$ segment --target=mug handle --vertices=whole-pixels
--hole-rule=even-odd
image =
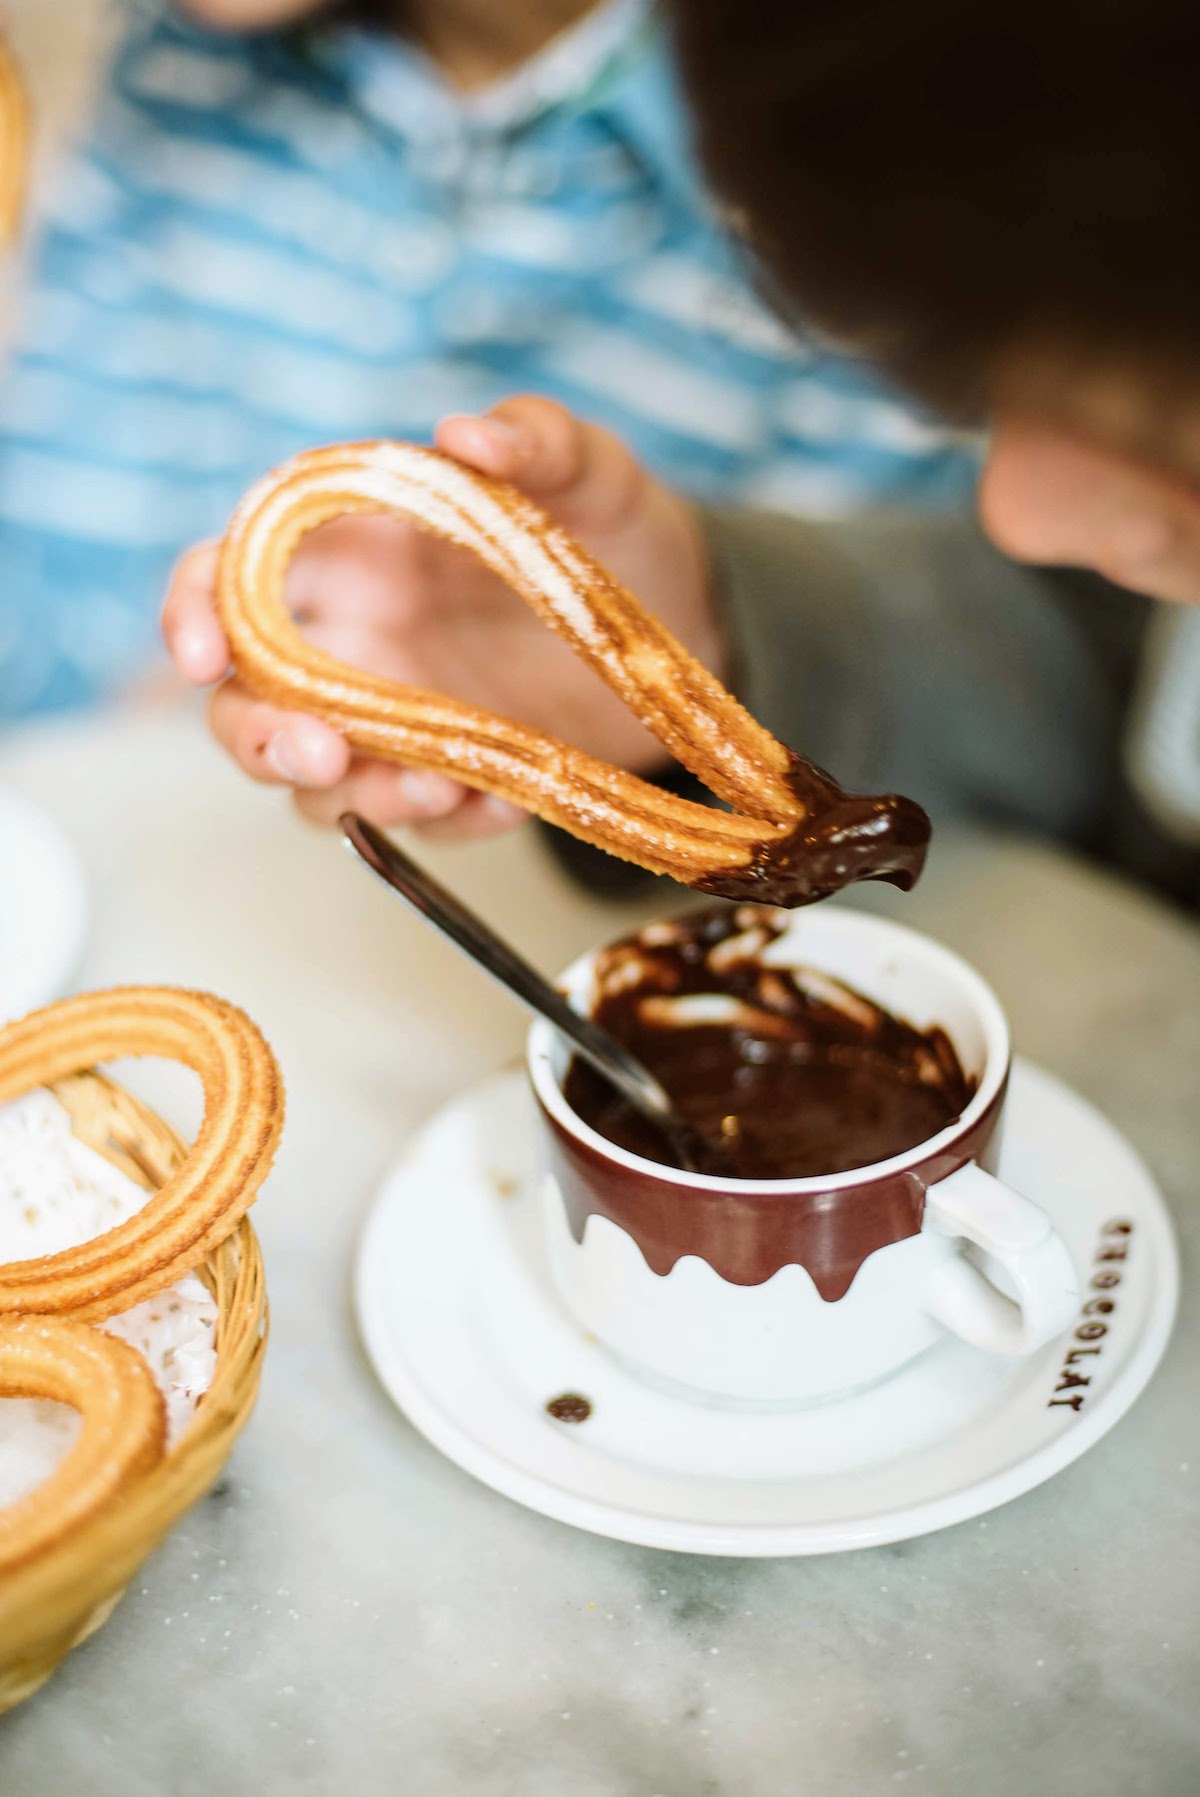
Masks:
[[[935,1269],[926,1298],[927,1312],[951,1332],[977,1347],[1008,1357],[1025,1356],[1062,1332],[1072,1319],[1079,1297],[1078,1277],[1070,1252],[1044,1212],[972,1161],[927,1189],[925,1201],[925,1226],[974,1244],[983,1252],[987,1272],[960,1253],[949,1257]]]

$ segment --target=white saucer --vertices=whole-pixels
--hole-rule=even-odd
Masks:
[[[16,793],[0,788],[0,1024],[15,1018],[63,993],[82,954],[87,920],[86,886],[80,863],[66,838],[46,814]]]
[[[1051,1403],[1072,1336],[1013,1366],[951,1339],[868,1392],[799,1412],[749,1413],[707,1407],[644,1385],[576,1327],[550,1286],[541,1240],[533,1109],[522,1072],[494,1079],[445,1107],[422,1131],[379,1193],[360,1246],[356,1301],[365,1344],[384,1385],[415,1426],[451,1459],[496,1490],[556,1519],[628,1542],[691,1552],[751,1556],[806,1555],[896,1541],[976,1516],[1032,1488],[1079,1457],[1117,1421],[1145,1386],[1165,1349],[1175,1314],[1179,1269],[1171,1224],[1153,1180],[1124,1139],[1087,1104],[1044,1072],[1019,1062],[1014,1069],[1001,1173],[1048,1210],[1075,1255],[1087,1288],[1104,1225],[1118,1219],[1132,1224],[1119,1284],[1098,1294],[1115,1302],[1097,1353],[1075,1363],[1091,1380],[1078,1407]],[[584,1395],[593,1409],[579,1425],[553,1420],[544,1405],[564,1392]]]

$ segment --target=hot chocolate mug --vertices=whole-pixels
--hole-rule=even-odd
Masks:
[[[606,1140],[570,1109],[562,1090],[571,1051],[546,1021],[536,1021],[529,1035],[528,1065],[539,1110],[547,1168],[543,1198],[550,1265],[559,1294],[579,1324],[640,1375],[711,1402],[795,1405],[818,1401],[877,1382],[951,1334],[1000,1356],[1024,1357],[1062,1331],[1072,1319],[1079,1289],[1071,1255],[1044,1211],[995,1177],[1011,1056],[1010,1034],[1000,1002],[985,981],[961,958],[907,927],[834,905],[792,913],[783,932],[761,952],[764,964],[820,969],[921,1030],[942,1026],[977,1088],[963,1113],[926,1141],[886,1161],[827,1176],[756,1181],[693,1174],[642,1158]],[[574,962],[560,982],[581,1011],[594,1003],[594,954]]]

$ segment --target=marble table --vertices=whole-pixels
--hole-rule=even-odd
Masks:
[[[880,889],[856,900],[910,919],[971,955],[1008,1002],[1020,1047],[1076,1086],[1129,1133],[1172,1199],[1185,1253],[1185,1301],[1169,1357],[1141,1402],[1095,1450],[1047,1485],[981,1520],[894,1547],[811,1561],[709,1561],[609,1543],[525,1512],[444,1462],[387,1403],[359,1349],[348,1296],[355,1234],[383,1171],[421,1119],[450,1094],[518,1053],[524,1025],[507,1000],[393,902],[328,839],[296,824],[283,800],[241,782],[208,745],[195,716],[162,716],[10,736],[0,752],[0,778],[51,810],[78,845],[92,883],[94,925],[80,983],[143,979],[193,982],[235,995],[268,1030],[287,1072],[291,1114],[282,1159],[256,1214],[269,1268],[274,1330],[260,1406],[222,1486],[178,1528],[104,1630],[38,1696],[0,1725],[0,1791],[11,1797],[344,1797],[880,1797],[898,1790],[969,1797],[1191,1797],[1200,1787],[1200,1311],[1191,1269],[1200,1233],[1200,932],[1191,921],[1048,851],[1010,842],[947,838],[911,900]],[[636,915],[572,891],[526,836],[430,857],[548,969]],[[195,1098],[168,1073],[141,1087],[183,1125]]]

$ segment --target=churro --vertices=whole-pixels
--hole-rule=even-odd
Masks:
[[[853,796],[775,739],[588,553],[516,488],[473,472],[437,452],[397,442],[335,445],[304,453],[261,481],[244,498],[224,539],[217,600],[238,676],[251,691],[278,707],[315,714],[333,726],[362,754],[448,774],[468,786],[503,797],[610,853],[708,892],[783,905],[806,903],[866,877],[911,887],[923,865],[930,830],[924,812],[909,799]],[[515,720],[500,717],[434,692],[403,686],[342,664],[304,639],[286,610],[283,588],[288,564],[303,536],[327,521],[350,513],[391,513],[474,552],[595,670],[669,752],[732,809],[718,810],[681,798]]]
[[[28,1317],[0,1319],[0,1397],[49,1399],[69,1405],[82,1415],[79,1439],[50,1477],[0,1511],[0,1576],[49,1549],[112,1502],[127,1486],[155,1465],[164,1452],[165,1420],[163,1400],[141,1355],[126,1343],[79,1322]]]
[[[181,1062],[201,1076],[205,1115],[187,1159],[132,1218],[80,1245],[39,1257],[0,1265],[0,1317],[23,1313],[67,1315],[76,1320],[101,1320],[157,1293],[200,1261],[227,1236],[252,1202],[271,1165],[283,1125],[282,1083],[272,1052],[256,1026],[237,1007],[208,995],[168,987],[129,987],[88,994],[56,1003],[0,1030],[0,1102],[98,1063],[126,1056],[159,1056]]]
[[[15,240],[20,225],[28,176],[29,138],[29,109],[23,82],[13,55],[4,40],[0,37],[0,251]]]

